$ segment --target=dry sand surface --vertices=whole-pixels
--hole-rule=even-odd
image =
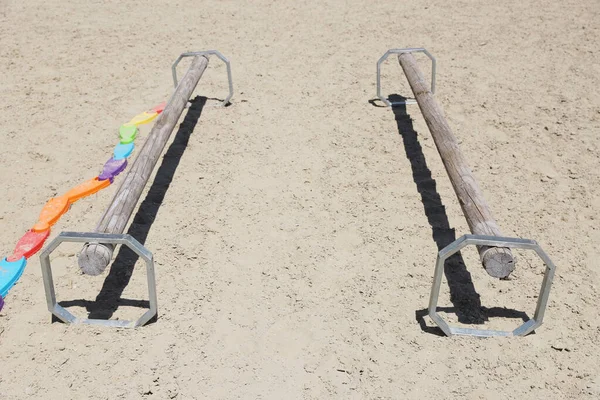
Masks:
[[[97,174],[116,144],[118,127],[134,115],[168,98],[172,90],[170,64],[182,51],[217,48],[232,60],[235,88],[234,104],[226,108],[213,107],[226,95],[225,68],[214,58],[193,97],[198,96],[167,147],[129,230],[154,253],[157,267],[159,320],[138,330],[116,330],[53,323],[46,308],[38,256],[33,257],[0,314],[0,399],[458,399],[600,399],[600,352],[599,279],[600,139],[600,4],[597,0],[507,1],[174,1],[165,2],[117,1],[0,0],[0,144],[1,148],[0,253],[8,255],[48,199]],[[394,112],[375,101],[375,62],[388,48],[426,46],[439,60],[437,96],[505,235],[537,239],[558,266],[544,325],[528,337],[488,339],[442,336],[425,314],[437,249],[469,230],[418,106]],[[439,304],[450,319],[480,327],[509,330],[533,314],[543,271],[541,261],[521,252],[517,269],[509,281],[494,280],[484,273],[472,248],[448,268],[452,299],[445,279]],[[99,277],[81,276],[75,259],[80,246],[63,245],[52,256],[58,297],[76,315],[127,320],[142,314],[147,298],[143,265],[122,250],[112,270]],[[52,232],[92,230],[123,176],[112,187],[73,206]],[[384,65],[384,93],[410,93],[395,57]],[[151,128],[143,125],[137,144],[143,143]],[[427,72],[427,58],[418,56]]]

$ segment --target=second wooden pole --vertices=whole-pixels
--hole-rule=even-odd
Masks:
[[[472,234],[492,236],[502,236],[498,225],[493,217],[479,185],[471,171],[455,137],[448,124],[440,107],[433,96],[425,79],[412,54],[404,53],[398,56],[399,62],[402,67],[422,113],[431,133],[437,148],[461,206]],[[509,248],[479,246],[478,249],[483,266],[489,275],[499,278],[507,278],[515,268],[515,261]]]

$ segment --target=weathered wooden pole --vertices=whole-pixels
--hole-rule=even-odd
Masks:
[[[460,150],[459,145],[429,87],[412,54],[404,53],[398,56],[399,62],[402,67],[433,138],[444,165],[455,191],[472,234],[492,236],[502,236],[498,225],[494,219],[480,188],[467,163],[465,158]],[[484,267],[488,274],[494,277],[501,278],[508,277],[515,268],[515,261],[509,248],[478,246],[480,257]]]
[[[147,139],[98,224],[95,232],[119,234],[123,232],[138,202],[144,188],[189,99],[198,83],[208,64],[208,56],[195,56],[187,72],[178,85],[164,110],[159,116]],[[78,260],[81,270],[88,275],[98,275],[104,271],[112,259],[114,246],[105,244],[90,243],[85,245],[80,254]]]

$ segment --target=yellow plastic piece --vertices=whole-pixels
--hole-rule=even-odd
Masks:
[[[81,184],[73,188],[67,192],[64,196],[68,198],[68,202],[71,204],[82,198],[93,194],[110,185],[110,180],[108,179],[101,181],[96,177]]]
[[[50,199],[43,208],[40,214],[38,222],[34,225],[32,230],[36,232],[42,232],[49,229],[53,224],[57,222],[60,217],[68,210],[69,206],[68,196],[60,196]]]
[[[155,119],[159,114],[156,112],[151,111],[153,112],[144,112],[136,116],[130,121],[126,124],[124,125],[133,125],[137,126],[148,123]]]

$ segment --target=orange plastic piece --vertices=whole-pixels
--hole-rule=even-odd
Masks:
[[[67,196],[61,196],[50,199],[43,208],[40,214],[38,222],[34,225],[32,230],[35,232],[41,232],[49,229],[53,224],[57,222],[60,217],[68,210],[70,204]]]
[[[50,229],[44,231],[38,232],[31,230],[26,233],[18,242],[13,253],[13,255],[7,258],[7,261],[12,262],[20,260],[22,257],[29,258],[36,253],[41,249],[45,241],[48,237],[50,233]]]
[[[67,192],[64,196],[68,198],[68,202],[71,204],[82,198],[93,194],[110,185],[110,180],[108,179],[101,181],[96,177],[81,184],[73,188]]]

